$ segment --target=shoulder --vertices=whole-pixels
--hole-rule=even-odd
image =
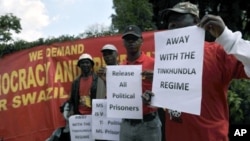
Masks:
[[[141,57],[145,60],[150,61],[154,61],[154,58],[148,55],[143,52],[141,55]]]
[[[235,62],[237,62],[237,60],[234,55],[227,54],[223,47],[219,44],[215,42],[205,42],[204,55],[204,61],[206,62],[210,62],[210,64],[213,60],[218,66],[222,67],[223,66],[227,66],[227,65],[232,67],[232,63]]]
[[[81,75],[78,76],[74,79],[72,83],[75,83],[79,81],[81,77]]]
[[[213,42],[205,42],[204,45],[205,49],[203,50],[207,53],[211,53],[211,55],[220,54],[225,54],[226,56],[226,53],[224,49],[219,43]]]

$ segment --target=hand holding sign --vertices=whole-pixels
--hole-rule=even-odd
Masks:
[[[155,60],[153,86],[152,91],[156,94],[152,99],[152,105],[154,106],[166,108],[194,114],[198,115],[200,114],[202,87],[201,89],[202,80],[202,76],[204,44],[204,36],[205,34],[203,29],[196,26],[187,27],[171,30],[156,32],[155,35]]]
[[[146,104],[150,105],[151,103],[151,97],[154,96],[154,93],[148,90],[146,90],[142,95],[143,102]]]
[[[141,73],[142,77],[142,79],[147,79],[145,80],[153,81],[153,70],[147,70],[145,71],[144,71]]]

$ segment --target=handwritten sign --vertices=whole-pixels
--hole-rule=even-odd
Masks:
[[[202,76],[204,44],[204,38],[205,34],[204,30],[196,26],[189,27],[172,30],[162,31],[155,33],[155,64],[154,71],[153,86],[152,91],[156,94],[152,99],[152,105],[180,111],[194,114],[199,115],[200,113],[201,102],[202,86]]]
[[[115,118],[108,118],[107,115],[107,100],[105,99],[93,99],[92,104],[93,109],[92,112],[92,130],[93,138],[96,139],[107,140],[111,140],[116,141],[114,140],[119,140],[119,136],[120,130],[121,119]]]
[[[71,140],[74,141],[95,141],[92,138],[92,116],[90,115],[72,115],[74,116],[70,116],[69,121],[70,127],[70,132]]]
[[[106,81],[108,85],[107,86],[107,117],[120,118],[142,119],[142,101],[141,97],[142,93],[142,78],[141,74],[142,70],[142,66],[140,65],[119,65],[115,66],[107,66]]]

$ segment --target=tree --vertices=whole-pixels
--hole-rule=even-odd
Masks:
[[[233,80],[230,85],[228,93],[228,97],[230,112],[230,123],[233,124],[243,124],[250,123],[250,97],[249,92],[250,94],[250,89],[249,84],[250,86],[250,81],[248,80],[242,79],[244,80]]]
[[[234,31],[238,30],[242,32],[245,39],[249,39],[250,37],[250,3],[246,0],[149,0],[150,4],[151,2],[153,6],[154,15],[153,16],[153,20],[156,24],[157,29],[161,30],[162,29],[167,29],[167,25],[166,21],[162,12],[164,9],[173,7],[176,4],[180,2],[186,1],[190,1],[190,2],[198,5],[199,7],[200,13],[200,17],[202,17],[206,14],[212,14],[221,16],[227,26]],[[214,38],[212,37],[207,33],[206,34],[206,40],[209,41],[214,41]]]
[[[14,31],[16,33],[20,33],[20,32],[22,28],[20,23],[20,19],[12,14],[11,13],[4,15],[0,16],[0,42],[4,42],[5,43],[11,40],[12,40],[12,32]]]
[[[83,38],[99,37],[104,36],[110,36],[118,33],[117,32],[117,31],[114,30],[112,26],[108,27],[105,26],[100,24],[97,24],[89,26],[87,30],[83,33],[79,34],[78,37]]]
[[[155,26],[152,20],[153,13],[152,4],[147,1],[149,0],[113,0],[113,7],[115,11],[116,14],[113,14],[111,15],[112,19],[112,24],[115,30],[116,28],[120,34],[121,33],[127,25],[133,24],[136,25],[142,29],[142,31],[146,31],[155,29]]]

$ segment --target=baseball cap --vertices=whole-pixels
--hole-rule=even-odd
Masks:
[[[188,13],[192,14],[198,17],[199,17],[199,11],[198,6],[189,2],[181,2],[177,4],[172,8],[170,8],[166,9],[166,16],[168,16],[168,15],[172,10],[172,12],[183,13],[183,14]]]
[[[134,25],[130,25],[126,27],[123,33],[122,38],[123,38],[127,35],[133,35],[138,37],[142,37],[142,33],[140,28],[138,26]]]
[[[91,61],[93,67],[94,63],[94,62],[91,55],[87,53],[83,53],[79,58],[78,61],[77,66],[79,66],[79,62],[84,59],[87,59]]]
[[[106,44],[106,46],[105,44],[101,50],[102,53],[104,50],[109,50],[116,51],[117,53],[117,49],[114,45],[110,44]]]

